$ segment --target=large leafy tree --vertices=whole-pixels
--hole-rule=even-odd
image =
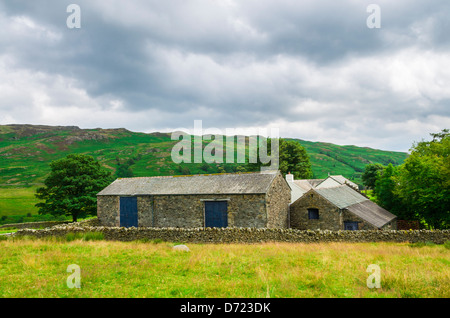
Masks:
[[[71,216],[75,223],[78,218],[82,218],[87,216],[96,214],[96,194],[109,184],[112,179],[109,171],[101,167],[99,163],[91,156],[79,154],[71,154],[64,158],[50,162],[51,173],[44,182],[45,186],[37,189],[36,193],[36,197],[44,201],[35,205],[39,208],[39,214],[46,214]]]
[[[308,155],[304,147],[300,145],[297,141],[292,140],[280,139],[279,142],[279,159],[280,170],[283,175],[289,173],[293,174],[295,179],[305,179],[312,178],[313,174],[311,168],[310,160]]]
[[[376,198],[376,202],[381,206],[394,214],[400,219],[413,220],[417,218],[413,212],[411,211],[410,207],[405,204],[399,196],[397,191],[398,183],[398,176],[402,167],[394,167],[390,162],[389,165],[378,170],[378,176],[377,176],[373,190],[373,192]]]
[[[373,163],[375,164],[369,164],[365,166],[365,170],[361,177],[364,184],[367,188],[373,189],[375,188],[375,184],[379,174],[382,173],[385,167],[381,164],[377,163]]]
[[[450,228],[450,222],[450,135],[448,129],[439,133],[430,135],[434,138],[430,141],[424,141],[414,144],[411,150],[411,154],[405,161],[399,173],[396,192],[403,202],[408,205],[421,220],[430,228]]]

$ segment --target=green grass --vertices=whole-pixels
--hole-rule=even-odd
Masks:
[[[151,297],[156,298],[193,297],[197,298],[212,297],[238,298],[243,297],[275,297],[279,298],[296,297],[368,297],[441,297],[448,298],[450,294],[450,250],[443,245],[412,247],[407,244],[381,243],[336,243],[304,244],[272,243],[247,245],[239,244],[188,244],[191,252],[181,252],[172,250],[173,243],[162,243],[87,241],[76,239],[70,242],[53,239],[42,240],[32,239],[0,240],[0,297]],[[381,269],[381,289],[369,289],[365,283],[369,274],[366,270],[369,264],[378,264]],[[66,286],[68,275],[67,268],[72,263],[81,267],[81,289],[71,289]]]
[[[37,214],[37,209],[34,205],[39,202],[34,195],[37,187],[0,187],[0,216],[18,215]]]
[[[18,229],[16,228],[12,227],[10,228],[1,228],[0,230],[0,234],[8,233],[12,233],[17,232]]]

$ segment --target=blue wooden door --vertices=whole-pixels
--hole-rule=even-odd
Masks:
[[[228,225],[227,201],[205,201],[205,227],[227,227]]]
[[[137,197],[120,197],[120,226],[125,227],[138,227],[138,216],[137,201]]]
[[[356,222],[344,222],[344,230],[354,230],[352,231],[358,230],[358,223]]]

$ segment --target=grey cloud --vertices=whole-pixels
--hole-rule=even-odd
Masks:
[[[339,127],[350,133],[351,127],[340,123],[349,120],[368,136],[379,135],[381,140],[386,133],[360,126],[361,122],[396,123],[416,119],[426,121],[431,113],[448,118],[449,98],[444,89],[433,83],[424,84],[417,80],[408,87],[403,87],[392,70],[386,69],[386,65],[395,65],[389,61],[404,49],[415,48],[419,51],[447,52],[449,41],[447,35],[449,6],[448,1],[378,1],[382,10],[382,28],[376,31],[366,27],[366,7],[373,1],[298,1],[290,0],[216,1],[107,1],[17,1],[12,2],[0,1],[0,20],[7,34],[0,35],[0,55],[14,57],[15,68],[48,74],[49,78],[60,76],[82,91],[107,113],[111,107],[111,100],[120,100],[124,110],[135,113],[151,110],[168,118],[152,124],[155,129],[166,127],[182,127],[196,119],[204,119],[207,124],[216,127],[264,126],[276,121],[290,123],[321,123],[330,127],[330,131]],[[15,17],[25,17],[57,37],[52,39],[16,32],[8,22]],[[66,6],[73,2],[79,3],[82,10],[82,29],[70,31],[66,26]],[[51,103],[64,107],[70,104],[62,91],[52,91],[52,84],[47,84]],[[449,82],[446,74],[435,74],[444,86]],[[420,77],[421,68],[411,75]],[[25,100],[22,107],[31,108]]]

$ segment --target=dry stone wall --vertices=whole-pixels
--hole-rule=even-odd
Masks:
[[[23,223],[5,224],[1,226],[0,225],[0,229],[3,228],[9,228],[24,229],[29,228],[33,229],[50,227],[53,226],[57,225],[71,223],[68,221],[43,221],[41,222],[29,222]]]
[[[436,244],[442,244],[450,240],[450,230],[405,230],[381,231],[377,230],[345,231],[334,231],[283,229],[254,228],[131,228],[97,226],[96,220],[56,226],[41,230],[25,229],[17,231],[14,236],[32,236],[40,238],[52,236],[64,236],[70,233],[102,232],[105,240],[123,241],[146,240],[160,240],[170,242],[199,243],[250,243],[273,242],[301,242],[308,243],[331,242],[408,242],[412,243],[419,242],[432,242]]]

